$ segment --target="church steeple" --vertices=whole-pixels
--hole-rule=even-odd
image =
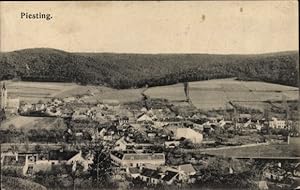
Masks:
[[[7,89],[5,83],[4,81],[1,89],[1,109],[5,109],[7,105]]]

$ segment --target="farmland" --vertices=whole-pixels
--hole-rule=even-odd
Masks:
[[[217,155],[237,157],[300,157],[300,138],[291,138],[290,143],[291,144],[277,144],[265,145],[248,147],[244,147],[238,148],[239,147],[234,147],[230,149],[210,150],[205,150],[205,154],[206,153],[214,155]]]
[[[198,109],[206,110],[217,109],[223,109],[229,106],[228,102],[232,102],[236,104],[251,108],[262,110],[265,106],[267,101],[281,101],[284,95],[287,101],[293,100],[297,100],[299,96],[298,88],[294,87],[262,82],[252,81],[240,81],[233,79],[221,79],[191,82],[189,83],[190,89],[190,96],[193,103]],[[37,102],[42,99],[46,101],[54,97],[62,98],[70,96],[77,96],[87,94],[94,94],[85,98],[83,101],[93,103],[104,100],[117,100],[121,102],[127,102],[140,100],[143,89],[125,89],[119,90],[101,86],[94,86],[90,85],[84,86],[73,83],[37,82],[7,81],[8,95],[10,97],[18,97],[21,101],[30,102]],[[167,99],[175,104],[185,99],[185,96],[182,83],[179,83],[174,85],[162,86],[148,88],[145,93],[152,98],[160,98]]]
[[[16,129],[21,129],[26,131],[32,129],[49,129],[54,128],[60,124],[57,118],[49,117],[29,117],[19,116],[15,116],[11,118],[10,118],[1,124],[1,129],[9,129],[9,127],[13,125]]]
[[[98,86],[88,85],[84,86],[73,83],[51,82],[35,82],[13,81],[5,81],[8,92],[9,97],[19,98],[21,102],[24,101],[30,103],[36,103],[40,100],[47,101],[55,97],[59,98],[63,98],[71,96],[79,96],[91,93],[94,95],[85,99],[86,102],[91,102],[100,101],[104,99],[111,100],[117,100],[121,102],[136,101],[140,99],[142,90],[140,89],[130,89],[118,90],[102,86]]]
[[[232,79],[218,79],[216,80],[201,81],[195,82],[190,82],[190,97],[193,103],[197,108],[205,110],[216,109],[222,109],[228,106],[229,101],[242,105],[259,109],[263,109],[266,101],[281,101],[284,94],[287,100],[297,100],[299,96],[298,88],[294,87],[287,86],[268,83],[263,82],[249,81],[240,81]],[[146,94],[153,98],[166,98],[170,100],[175,102],[179,100],[184,100],[185,98],[182,84],[177,84],[173,85],[149,88],[146,92]]]
[[[8,89],[8,96],[11,97],[16,97],[20,99],[20,101],[33,102],[37,102],[40,100],[47,100],[57,96],[65,91],[68,91],[74,88],[78,88],[80,86],[79,85],[72,83],[66,83],[44,82],[34,82],[12,81],[5,81],[7,89]]]

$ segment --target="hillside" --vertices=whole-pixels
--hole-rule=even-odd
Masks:
[[[36,49],[28,49],[11,52],[0,53],[0,80],[15,79],[34,81],[50,81],[73,82],[84,84],[104,85],[116,88],[122,88],[141,87],[146,85],[153,86],[172,84],[184,81],[193,81],[219,78],[236,77],[243,80],[256,80],[294,86],[298,86],[298,76],[299,72],[298,57],[298,52],[283,52],[267,54],[253,55],[224,55],[202,54],[125,54],[103,53],[71,53],[59,50],[42,48]]]

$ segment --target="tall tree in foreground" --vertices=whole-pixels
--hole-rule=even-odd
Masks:
[[[92,165],[91,164],[90,169],[89,171],[93,181],[97,184],[97,187],[109,187],[111,184],[112,169],[109,152],[107,148],[102,145],[97,145],[94,149],[95,152],[93,161],[94,161]]]

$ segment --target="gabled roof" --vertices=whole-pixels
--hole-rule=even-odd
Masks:
[[[137,121],[152,121],[152,118],[145,114],[144,114],[138,118]]]
[[[124,154],[123,159],[124,160],[160,160],[165,159],[165,155],[162,153],[156,153],[152,154],[142,153],[136,154],[138,153],[134,153],[132,154]]]
[[[129,172],[132,174],[136,174],[140,173],[140,170],[137,168],[129,168]]]
[[[186,173],[186,174],[190,174],[196,172],[196,171],[192,165],[193,164],[183,164],[185,165],[180,165],[178,166],[179,170],[180,170]]]
[[[169,171],[169,170],[164,173],[166,174],[162,179],[162,180],[167,181],[169,181],[175,177],[178,173],[177,172]]]
[[[112,151],[111,154],[119,158],[119,159],[126,160],[165,160],[165,156],[164,153],[135,153],[134,151],[130,151],[129,150],[125,151]]]
[[[141,175],[144,176],[157,179],[161,179],[161,176],[157,170],[147,169],[149,168],[144,168],[142,171]]]
[[[76,151],[63,151],[57,150],[53,150],[49,152],[49,160],[62,160],[67,161],[69,160],[77,154],[79,153]]]

